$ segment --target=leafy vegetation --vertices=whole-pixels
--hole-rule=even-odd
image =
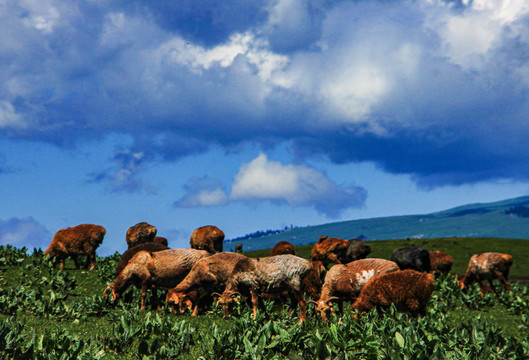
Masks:
[[[174,315],[167,306],[160,311],[139,311],[139,291],[133,288],[123,297],[133,299],[115,304],[102,296],[104,288],[113,278],[113,272],[119,256],[100,258],[95,271],[75,270],[72,262],[67,262],[66,270],[58,271],[38,250],[27,256],[25,249],[20,250],[10,247],[0,247],[0,358],[29,359],[185,359],[192,358],[215,359],[301,359],[309,358],[332,359],[488,359],[527,358],[529,354],[529,340],[526,335],[529,328],[529,287],[513,283],[512,292],[480,296],[476,285],[464,293],[451,276],[439,278],[425,317],[413,318],[392,308],[380,312],[374,311],[361,315],[359,322],[353,318],[354,313],[348,308],[339,322],[335,317],[327,324],[311,316],[300,326],[296,318],[285,316],[288,307],[265,302],[266,311],[259,312],[257,319],[252,320],[250,308],[242,305],[233,318],[223,319],[221,310],[214,308],[202,316]],[[450,241],[433,239],[425,245],[445,244],[441,250],[467,257],[456,261],[455,267],[466,267],[469,258],[461,247],[465,239]],[[388,253],[391,247],[402,247],[412,240],[372,244],[376,256]],[[527,264],[514,252],[515,262],[521,262],[519,271],[527,271]],[[517,249],[516,241],[506,240],[503,246]],[[299,249],[305,255],[309,249]],[[491,246],[484,238],[484,246]]]

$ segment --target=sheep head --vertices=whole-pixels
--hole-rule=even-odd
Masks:
[[[224,317],[228,318],[229,317],[231,316],[231,312],[232,308],[235,303],[239,305],[241,303],[240,302],[237,297],[242,295],[239,292],[226,290],[222,294],[214,293],[211,295],[215,296],[219,296],[216,303],[216,307],[217,306],[221,305],[223,310]]]
[[[340,298],[336,297],[333,296],[326,299],[321,299],[317,301],[311,300],[307,301],[310,303],[314,303],[315,305],[315,311],[319,312],[321,317],[324,322],[327,322],[332,311],[333,312],[335,311],[332,307],[332,301],[337,300]]]

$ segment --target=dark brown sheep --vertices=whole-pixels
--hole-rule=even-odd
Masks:
[[[405,248],[395,249],[392,253],[390,260],[396,262],[401,270],[410,269],[423,272],[430,272],[431,268],[430,263],[430,258],[429,251],[423,248],[415,246],[410,246]]]
[[[243,251],[243,244],[241,243],[237,243],[235,246],[234,250],[239,253]]]
[[[414,270],[409,269],[407,270],[401,270],[375,276],[364,285],[357,299],[352,305],[353,309],[357,309],[361,312],[368,311],[375,307],[378,308],[387,308],[393,303],[399,311],[408,311],[414,316],[418,314],[422,315],[426,315],[426,306],[430,298],[435,286],[435,274],[419,272]]]
[[[501,280],[507,291],[510,291],[510,287],[508,283],[508,274],[513,262],[512,255],[493,252],[487,252],[478,255],[476,254],[471,257],[466,273],[460,281],[461,289],[475,282],[478,282],[482,296],[485,292],[492,291],[496,291],[492,282],[495,279]],[[490,287],[483,283],[486,279],[489,283]]]
[[[340,264],[348,262],[347,254],[350,244],[348,240],[341,239],[337,238],[329,238],[326,236],[321,236],[318,242],[314,246],[312,250],[311,257],[311,261],[320,261],[326,266],[331,263]]]
[[[295,249],[294,245],[289,242],[285,241],[281,241],[276,244],[275,245],[271,250],[270,256],[285,254],[290,254],[295,255]]]
[[[191,248],[202,250],[206,250],[212,254],[223,251],[223,241],[225,236],[224,232],[217,227],[211,225],[207,225],[195,229],[191,235],[190,240],[190,244]]]
[[[382,274],[398,271],[399,268],[397,264],[389,260],[374,258],[362,259],[351,262],[345,265],[338,264],[331,267],[327,274],[322,288],[321,295],[318,301],[310,301],[316,304],[315,310],[319,312],[323,321],[327,321],[329,313],[334,311],[332,307],[332,301],[337,301],[339,306],[340,313],[343,313],[343,301],[354,301],[359,294],[364,285],[373,277]]]
[[[168,247],[168,241],[165,237],[155,236],[153,240],[153,243],[155,243],[163,245],[166,247]]]
[[[447,273],[451,270],[453,263],[453,258],[448,254],[437,250],[435,251],[430,251],[429,254],[431,271],[435,273],[437,277],[438,276],[443,273]]]
[[[125,251],[122,255],[119,262],[116,267],[115,274],[117,277],[119,274],[128,263],[131,258],[139,251],[147,251],[151,253],[166,250],[169,248],[162,244],[151,242],[147,243],[139,244]]]
[[[359,239],[350,239],[349,242],[349,247],[346,253],[347,262],[349,262],[366,258],[371,252],[371,247],[363,241]]]
[[[248,258],[241,254],[229,252],[222,252],[203,259],[199,260],[193,267],[187,276],[175,287],[168,292],[166,298],[167,302],[170,303],[174,311],[182,313],[187,309],[192,309],[192,315],[198,315],[199,311],[203,309],[206,303],[211,303],[211,294],[214,292],[222,292],[225,287],[226,281],[233,271],[239,261],[243,261]]]
[[[44,254],[54,258],[54,265],[60,260],[60,270],[64,269],[66,257],[70,256],[74,261],[76,268],[79,268],[78,255],[87,255],[85,268],[88,268],[88,264],[91,263],[90,271],[96,267],[96,250],[103,240],[107,230],[102,226],[90,224],[82,224],[77,226],[59,230],[54,236],[49,246]]]
[[[143,243],[152,242],[156,235],[157,231],[156,227],[153,226],[145,222],[141,222],[133,226],[128,229],[126,235],[126,240],[129,249],[135,246]]]

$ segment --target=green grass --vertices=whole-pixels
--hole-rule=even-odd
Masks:
[[[53,270],[40,254],[26,257],[0,247],[0,358],[24,358],[53,359],[58,358],[147,359],[152,358],[259,359],[263,358],[294,359],[314,358],[343,359],[427,359],[431,358],[480,359],[520,358],[529,353],[529,341],[526,335],[529,330],[529,287],[514,284],[512,293],[491,294],[481,297],[477,285],[463,293],[453,278],[446,276],[437,281],[437,286],[424,318],[413,318],[390,309],[379,314],[375,311],[362,315],[361,321],[355,321],[348,306],[340,324],[335,317],[327,324],[312,316],[300,327],[296,316],[285,316],[286,306],[266,303],[267,312],[260,312],[256,320],[251,319],[251,310],[246,305],[236,309],[234,318],[223,319],[220,309],[214,308],[202,316],[174,315],[167,306],[161,311],[139,311],[139,290],[131,289],[132,302],[113,304],[101,294],[112,280],[117,257],[100,258],[96,271],[76,270],[69,260],[64,271]],[[521,277],[528,274],[527,249],[523,240],[473,239],[429,239],[425,240],[397,240],[372,242],[372,257],[388,258],[394,248],[411,244],[449,252],[454,258],[455,272],[463,272],[472,253],[492,250],[512,253],[515,259],[512,275]],[[298,255],[309,258],[311,246],[297,247]],[[267,251],[247,253],[251,256],[267,256]]]

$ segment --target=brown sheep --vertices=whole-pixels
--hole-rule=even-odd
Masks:
[[[435,273],[437,277],[441,274],[450,272],[453,264],[453,258],[448,254],[438,250],[429,252],[430,264],[431,271]]]
[[[189,272],[194,264],[199,260],[210,255],[208,252],[194,249],[169,249],[152,253],[145,251],[139,251],[133,256],[125,267],[119,274],[114,282],[108,286],[104,293],[105,295],[110,290],[112,293],[112,301],[119,299],[124,292],[132,285],[142,289],[141,296],[141,309],[145,309],[146,289],[151,289],[153,293],[153,307],[158,305],[156,287],[172,288],[182,281]]]
[[[359,239],[350,239],[349,242],[349,247],[346,253],[347,262],[349,262],[366,258],[371,252],[371,247],[363,241]]]
[[[64,269],[66,257],[70,256],[73,260],[76,268],[79,268],[78,255],[87,255],[85,268],[88,268],[88,264],[91,263],[90,271],[96,267],[96,250],[103,240],[107,230],[102,226],[90,224],[82,224],[77,226],[59,230],[54,236],[49,246],[44,254],[54,258],[54,265],[60,260],[60,270]]]
[[[430,273],[424,273],[408,269],[406,270],[401,270],[375,276],[364,285],[356,301],[352,304],[352,308],[361,312],[368,311],[375,307],[377,308],[388,307],[393,303],[399,311],[407,311],[414,315],[426,315],[426,306],[430,298],[435,286],[435,275]]]
[[[237,243],[235,246],[234,250],[239,253],[243,251],[243,244],[241,243]]]
[[[271,250],[270,256],[272,256],[284,254],[290,254],[295,255],[295,249],[294,245],[286,241],[281,241],[276,244],[275,245]]]
[[[255,320],[257,314],[258,300],[258,294],[261,292],[271,293],[288,291],[291,298],[291,310],[299,303],[299,323],[303,322],[306,317],[306,304],[303,294],[302,285],[303,278],[313,269],[311,264],[308,260],[289,254],[254,259],[248,257],[246,261],[239,262],[236,266],[231,277],[227,280],[226,287],[222,295],[218,299],[217,304],[221,304],[226,318],[230,313],[230,305],[234,302],[238,302],[235,296],[243,292],[249,292],[253,311],[253,317]]]
[[[513,262],[512,255],[493,252],[486,252],[478,255],[476,254],[471,257],[466,273],[460,281],[461,289],[475,282],[478,282],[482,296],[485,292],[492,291],[496,292],[492,282],[495,278],[499,280],[504,284],[506,290],[510,292],[510,287],[508,283],[508,274]],[[483,283],[486,279],[489,283],[490,287]]]
[[[192,309],[192,315],[198,315],[199,311],[211,300],[211,294],[214,292],[223,292],[226,281],[232,274],[235,267],[238,262],[248,258],[241,254],[229,252],[222,252],[203,259],[199,260],[193,267],[187,276],[175,287],[167,292],[166,301],[171,304],[173,311],[182,313],[187,309]]]
[[[212,254],[223,251],[223,241],[225,236],[224,232],[217,227],[211,225],[207,225],[195,229],[191,235],[190,240],[190,244],[191,248],[202,250],[206,250]]]
[[[125,251],[122,255],[119,262],[116,267],[115,274],[117,277],[121,271],[122,271],[129,261],[137,252],[142,251],[147,251],[151,253],[166,250],[169,248],[162,244],[151,242],[147,243],[139,244]]]
[[[168,247],[168,242],[167,238],[158,236],[155,236],[153,240],[153,243],[155,243],[163,245],[166,247]]]
[[[350,244],[348,240],[341,239],[337,238],[329,238],[325,235],[320,237],[319,241],[315,244],[312,250],[311,257],[311,261],[320,261],[326,266],[331,263],[340,264],[348,262],[347,256],[347,252],[349,248]]]
[[[319,312],[323,321],[327,321],[329,312],[334,312],[332,306],[332,301],[338,301],[340,313],[343,313],[343,301],[354,301],[359,294],[363,286],[374,276],[399,270],[398,265],[391,261],[383,259],[371,258],[353,261],[345,265],[335,265],[328,271],[322,288],[321,295],[318,301],[312,301],[316,306],[315,310]]]
[[[129,249],[135,246],[143,243],[152,242],[156,235],[157,231],[156,227],[153,226],[145,222],[141,222],[133,226],[128,229],[126,235],[126,240]]]

